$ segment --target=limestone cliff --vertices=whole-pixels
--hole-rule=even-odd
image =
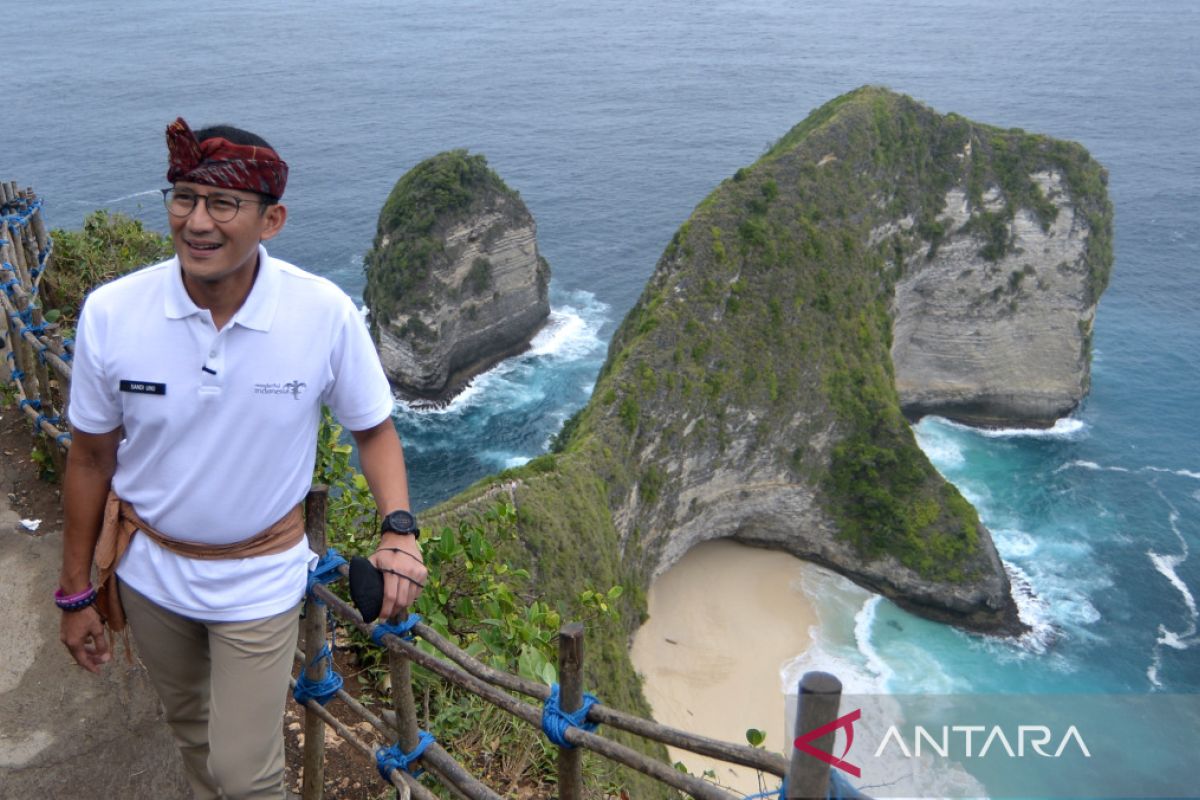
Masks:
[[[616,333],[589,404],[565,424],[552,453],[473,487],[428,515],[436,524],[503,494],[517,506],[522,548],[505,555],[529,568],[547,597],[568,604],[579,589],[623,583],[623,632],[598,632],[603,661],[591,677],[619,704],[641,702],[623,647],[644,610],[643,591],[655,576],[700,541],[722,537],[780,550],[826,565],[917,613],[974,630],[1005,634],[1021,630],[1005,569],[974,509],[927,461],[902,413],[901,400],[929,391],[922,376],[954,367],[949,344],[975,333],[952,327],[976,318],[979,337],[1000,336],[981,320],[1007,325],[1012,364],[1018,347],[1068,353],[1065,377],[1050,360],[1026,353],[1034,379],[1005,399],[1014,421],[1035,418],[1047,384],[1077,385],[1090,331],[1091,313],[1111,266],[1111,216],[1102,170],[1079,145],[989,127],[936,112],[905,96],[869,86],[836,99],[812,113],[751,166],[737,171],[702,202],[668,245],[643,293]]]
[[[436,401],[447,401],[474,375],[524,349],[549,315],[548,290],[549,266],[538,252],[535,222],[520,197],[489,168],[483,156],[459,151],[444,152],[416,166],[398,181],[380,214],[374,245],[365,258],[367,281],[364,297],[372,319],[372,329],[384,368],[393,384],[410,397]]]
[[[1097,300],[1106,283],[1111,257],[1111,211],[1103,191],[1070,186],[1065,164],[1047,161],[1030,167],[1036,171],[1016,176],[1026,182],[1024,189],[993,184],[974,196],[967,176],[945,192],[943,209],[932,225],[932,242],[911,231],[912,217],[900,221],[920,243],[905,260],[903,274],[895,287],[893,359],[900,402],[910,416],[935,413],[972,424],[991,426],[1048,426],[1074,409],[1089,388],[1090,345]],[[974,147],[1036,148],[1046,142],[1019,134],[982,131],[957,156],[966,169],[977,157]]]

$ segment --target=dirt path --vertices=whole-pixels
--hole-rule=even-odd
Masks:
[[[38,466],[29,457],[32,441],[30,426],[14,408],[0,408],[0,610],[0,640],[5,646],[0,661],[0,800],[35,798],[82,800],[99,797],[173,799],[189,797],[178,757],[143,670],[119,657],[97,678],[76,666],[58,640],[59,613],[50,598],[58,578],[61,549],[61,514],[58,487],[38,479]],[[29,531],[21,520],[41,520],[36,531]]]

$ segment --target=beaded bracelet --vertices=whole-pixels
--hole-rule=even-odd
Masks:
[[[61,588],[57,589],[54,594],[55,604],[63,611],[71,612],[81,610],[95,603],[97,596],[96,590],[89,584],[86,590],[70,595],[66,595]]]

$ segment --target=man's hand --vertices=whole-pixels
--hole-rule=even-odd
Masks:
[[[420,545],[415,536],[406,534],[384,533],[378,550],[368,559],[382,572],[384,580],[384,595],[380,618],[385,620],[410,607],[420,595],[429,573],[423,562]]]
[[[62,612],[60,627],[60,639],[80,666],[95,674],[100,674],[100,667],[111,659],[111,654],[106,640],[102,623],[99,614],[93,605],[81,610],[72,612]]]

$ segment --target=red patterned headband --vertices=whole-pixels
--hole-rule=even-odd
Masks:
[[[224,138],[216,137],[200,142],[182,118],[178,118],[166,128],[169,162],[167,180],[172,183],[182,180],[218,187],[250,191],[279,198],[283,195],[288,175],[288,166],[272,148],[235,144]]]

